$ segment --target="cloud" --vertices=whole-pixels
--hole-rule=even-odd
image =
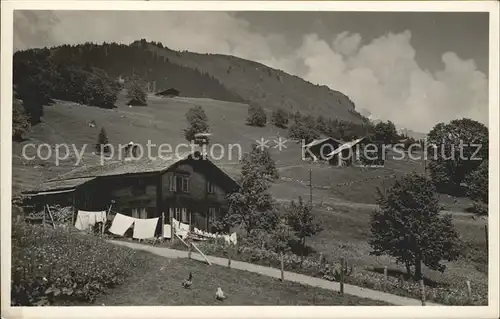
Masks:
[[[373,39],[363,39],[361,34],[351,33],[347,30],[333,35],[330,39],[320,38],[316,33],[304,34],[300,45],[292,47],[284,35],[273,33],[262,34],[252,31],[249,22],[226,12],[114,12],[42,11],[38,12],[16,11],[14,22],[14,46],[19,49],[49,45],[72,44],[88,41],[96,42],[111,41],[128,43],[141,38],[160,42],[173,49],[209,53],[229,54],[263,63],[301,77],[314,83],[323,84],[348,95],[354,102],[358,110],[365,109],[372,117],[392,121],[402,127],[426,133],[437,122],[447,122],[456,118],[469,117],[487,124],[488,118],[488,81],[486,75],[479,71],[473,60],[463,60],[455,52],[447,52],[442,55],[443,69],[432,72],[421,68],[415,60],[416,52],[425,48],[414,48],[411,43],[411,31],[385,34]]]
[[[359,47],[361,40],[361,35],[357,33],[350,35],[348,31],[345,31],[339,34],[338,34],[333,43],[333,47],[335,51],[339,52],[344,55],[348,56],[356,52]]]

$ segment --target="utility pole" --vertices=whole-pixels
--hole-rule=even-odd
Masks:
[[[310,204],[312,208],[313,199],[312,201],[312,169],[309,169],[309,179],[310,195]]]

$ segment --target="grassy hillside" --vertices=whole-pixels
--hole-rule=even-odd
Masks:
[[[167,58],[170,62],[205,72],[211,75],[231,91],[241,96],[244,100],[256,103],[267,109],[283,108],[292,112],[299,111],[304,114],[321,115],[328,118],[337,119],[361,123],[363,119],[361,115],[355,111],[355,104],[344,94],[324,86],[315,85],[300,78],[286,73],[280,70],[274,69],[259,63],[231,56],[215,54],[201,54],[184,51],[180,52],[160,47],[154,44],[148,44],[147,48],[156,54]]]
[[[127,100],[123,92],[117,101],[118,109],[105,109],[94,107],[86,107],[72,102],[58,101],[53,105],[45,107],[44,121],[33,128],[26,141],[13,144],[13,185],[15,193],[40,182],[47,177],[51,177],[74,168],[76,157],[70,156],[56,167],[54,158],[49,161],[36,160],[32,161],[20,158],[23,145],[47,143],[51,144],[68,143],[79,150],[86,145],[83,164],[99,163],[100,158],[92,154],[100,128],[104,126],[111,144],[125,144],[131,141],[143,145],[146,153],[148,140],[152,144],[170,144],[174,150],[177,144],[186,143],[183,132],[187,125],[184,114],[196,104],[203,107],[208,117],[210,127],[213,134],[211,144],[222,144],[226,149],[222,155],[218,147],[213,147],[213,155],[217,157],[224,155],[217,162],[229,173],[234,176],[239,176],[238,148],[233,146],[229,155],[229,144],[239,144],[243,152],[249,151],[251,144],[262,138],[269,140],[270,151],[277,164],[282,179],[276,182],[272,187],[273,196],[279,200],[295,199],[299,196],[308,197],[310,192],[308,185],[310,168],[312,173],[314,203],[342,204],[347,202],[350,206],[356,203],[375,204],[376,187],[389,187],[395,178],[409,172],[422,170],[422,163],[411,160],[392,160],[390,152],[384,168],[334,167],[326,165],[309,163],[301,160],[301,147],[297,141],[288,140],[281,151],[276,148],[273,140],[280,136],[286,138],[287,131],[268,124],[264,129],[245,125],[247,114],[247,105],[243,104],[217,101],[209,99],[177,98],[160,98],[150,95],[147,107],[126,107]],[[447,210],[462,210],[471,203],[467,200],[443,196],[443,204]],[[156,157],[158,148],[152,147],[151,155]],[[188,150],[187,146],[178,148],[181,153]],[[92,121],[96,121],[96,128],[87,125]],[[28,148],[28,156],[32,155],[34,148]]]

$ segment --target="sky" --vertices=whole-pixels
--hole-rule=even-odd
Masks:
[[[488,66],[489,20],[488,13],[408,12],[187,12],[63,11],[15,11],[14,16],[14,49],[20,49],[87,42],[110,42],[129,43],[142,38],[161,42],[170,49],[209,53],[229,54],[256,61],[301,77],[315,84],[326,85],[349,96],[361,113],[374,119],[390,120],[400,127],[426,133],[437,123],[464,117],[475,119],[488,125]]]

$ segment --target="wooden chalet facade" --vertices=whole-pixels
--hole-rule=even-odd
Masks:
[[[170,223],[171,217],[200,229],[210,231],[212,220],[228,211],[227,195],[238,190],[239,186],[233,179],[208,159],[204,158],[198,153],[194,153],[178,160],[168,161],[158,159],[154,160],[133,160],[76,170],[63,176],[58,180],[46,182],[42,189],[23,192],[27,203],[34,205],[57,204],[74,206],[75,210],[96,211],[107,210],[112,204],[112,211],[137,218],[148,218],[161,217],[163,212],[166,224]],[[157,234],[161,233],[161,224],[158,222]]]

